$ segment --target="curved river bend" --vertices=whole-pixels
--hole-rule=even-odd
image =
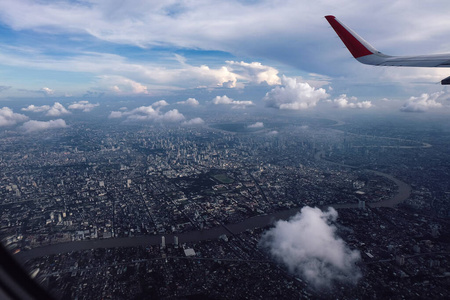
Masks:
[[[163,235],[152,235],[150,236],[129,237],[97,240],[77,241],[57,244],[39,247],[26,251],[19,252],[16,256],[18,259],[26,261],[31,259],[48,255],[84,250],[103,248],[126,247],[153,245],[157,245],[161,243],[161,239]],[[178,236],[180,243],[200,241],[211,239],[215,239],[224,234],[235,234],[240,233],[248,229],[260,228],[272,224],[279,219],[286,220],[298,213],[301,207],[291,209],[277,212],[266,215],[262,215],[250,218],[238,223],[230,224],[201,231],[197,231],[175,234],[165,234],[165,239],[167,244],[171,244],[175,235]],[[397,193],[389,199],[367,205],[371,207],[393,207],[409,198],[411,191],[411,186],[404,182],[388,174],[373,170],[365,169],[364,171],[384,177],[394,182],[398,187]],[[336,204],[326,205],[336,208],[358,208],[358,203],[349,203],[345,204]],[[354,169],[355,167],[323,160],[328,163]],[[325,152],[321,151],[315,154],[315,160],[321,160],[322,156]],[[428,148],[432,146],[426,143],[413,148]]]
[[[16,256],[18,259],[26,261],[31,259],[48,255],[84,250],[102,248],[127,247],[151,245],[157,245],[161,243],[161,239],[163,235],[116,238],[98,240],[78,241],[70,242],[44,246],[25,251],[19,252]],[[215,239],[224,234],[235,234],[240,233],[248,229],[258,228],[273,224],[277,220],[286,220],[298,213],[301,208],[295,208],[277,212],[266,215],[262,215],[250,218],[238,223],[228,225],[200,231],[195,231],[176,234],[164,234],[167,245],[172,243],[174,235],[178,236],[180,243],[200,241],[211,239]],[[369,204],[372,207],[392,207],[406,200],[410,195],[411,191],[411,187],[404,182],[399,180],[388,174],[371,170],[365,170],[393,181],[398,187],[398,192],[391,198],[380,202]],[[326,205],[336,208],[357,208],[359,204],[353,203],[347,204],[336,204]]]

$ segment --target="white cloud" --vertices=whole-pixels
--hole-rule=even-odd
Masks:
[[[372,107],[372,105],[371,101],[365,101],[357,102],[357,98],[356,97],[352,97],[348,98],[346,94],[341,94],[339,97],[333,100],[335,107],[342,108],[349,108],[366,109]]]
[[[33,105],[29,105],[28,107],[20,109],[23,111],[38,112],[42,112],[47,111],[51,108],[50,107],[49,105],[37,106]]]
[[[158,119],[164,122],[179,122],[184,120],[185,119],[184,115],[180,113],[176,108],[165,113],[160,115]]]
[[[198,117],[196,118],[194,118],[188,121],[183,122],[182,125],[189,126],[198,125],[202,125],[204,124],[204,120]]]
[[[164,100],[160,100],[156,102],[151,105],[153,108],[157,108],[157,109],[162,107],[167,106],[170,104],[168,103]]]
[[[53,116],[51,117],[60,116],[66,114],[70,114],[70,113],[61,103],[57,102],[56,102],[52,105],[54,106],[45,105],[41,106],[29,105],[28,107],[20,109],[23,111],[36,112],[46,112],[45,116]],[[84,106],[88,107],[93,104],[88,104],[88,102],[86,101],[81,101],[72,105],[68,108],[75,109],[83,109],[81,108],[84,104]],[[97,105],[94,106],[98,106],[98,103]],[[78,107],[80,108],[75,108]]]
[[[179,104],[186,105],[194,107],[199,105],[199,101],[194,98],[188,98],[188,99],[184,101],[180,101],[176,103]]]
[[[232,104],[232,109],[244,109],[248,107],[248,106],[252,106],[255,104],[251,101],[248,101],[234,100]]]
[[[193,87],[221,87],[232,88],[236,87],[236,83],[238,79],[238,76],[229,70],[227,67],[223,66],[217,69],[211,68],[205,65],[201,65],[200,67],[188,65],[183,65],[184,69],[174,70],[171,73],[173,74],[166,74],[172,76],[172,81],[178,81],[188,83]]]
[[[56,34],[71,34],[83,41],[90,40],[82,35],[90,35],[97,39],[116,43],[136,45],[150,49],[154,46],[167,46],[171,48],[218,50],[233,54],[237,57],[259,57],[285,63],[303,70],[312,70],[316,72],[346,74],[348,70],[358,68],[355,61],[343,59],[350,56],[346,49],[342,49],[340,42],[321,16],[330,12],[331,1],[323,1],[307,6],[304,1],[242,1],[238,0],[222,1],[162,1],[158,3],[151,1],[101,1],[55,1],[5,0],[0,2],[0,17],[4,25],[17,31],[26,30]],[[375,1],[358,5],[359,14],[353,14],[346,8],[349,1],[334,8],[340,19],[388,53],[406,53],[412,49],[415,54],[446,50],[449,46],[444,37],[449,35],[450,20],[445,17],[450,5],[444,1],[439,4],[431,6],[421,2],[411,4],[404,1],[395,5],[386,0]],[[129,76],[130,68],[135,69],[141,75],[148,72],[148,76],[156,78],[161,74],[171,77],[172,83],[179,82],[182,77],[189,79],[179,70],[173,73],[168,69],[144,66],[123,62],[119,64],[104,64],[100,62],[96,67],[110,70],[96,73],[121,75],[146,85],[148,81]],[[86,60],[74,58],[65,67],[66,59],[54,60],[47,65],[77,71],[91,69]],[[409,22],[414,15],[420,15],[422,22]],[[37,61],[34,57],[22,61],[24,65]],[[233,85],[233,80],[222,81],[221,85]],[[396,16],[388,19],[379,19],[378,15]],[[197,86],[208,86],[207,82],[202,82]],[[369,82],[370,77],[365,77],[365,83]],[[369,16],[370,21],[360,16]],[[398,82],[404,81],[403,75]],[[371,14],[374,10],[380,14]],[[180,57],[179,62],[186,61]]]
[[[274,88],[265,95],[264,100],[266,102],[266,106],[280,109],[295,110],[302,110],[314,107],[320,100],[325,99],[329,96],[326,91],[322,88],[317,89],[304,82],[297,82],[297,79],[284,76],[282,78],[282,85]]]
[[[123,112],[119,111],[112,111],[108,117],[109,118],[113,119],[118,118],[122,118],[124,114]]]
[[[257,122],[253,124],[246,126],[249,128],[264,128],[264,126],[263,122]]]
[[[230,67],[233,72],[238,74],[239,76],[245,80],[259,84],[265,82],[269,85],[276,85],[282,83],[278,75],[278,70],[272,67],[265,66],[258,62],[246,63],[242,61],[240,62],[231,61],[227,61],[227,63]]]
[[[81,110],[84,112],[89,112],[91,111],[96,107],[100,105],[98,103],[94,104],[93,104],[88,101],[83,100],[74,103],[68,106],[69,109]]]
[[[251,106],[255,104],[251,101],[244,101],[234,100],[225,95],[223,96],[216,96],[212,101],[213,104],[218,105],[231,105],[233,109],[244,109],[248,106]]]
[[[436,101],[445,93],[443,92],[437,92],[435,93],[429,94],[425,93],[418,97],[410,97],[407,101],[400,109],[401,111],[406,112],[424,112],[431,108],[440,108],[443,106],[441,102]]]
[[[266,82],[270,84],[275,84],[280,81],[276,69],[257,62],[248,63],[242,62],[227,62],[226,65],[210,66],[205,64],[197,65],[188,64],[182,60],[177,60],[178,64],[174,64],[173,60],[161,60],[161,62],[137,62],[117,54],[90,52],[83,52],[55,58],[39,52],[32,55],[8,49],[2,49],[0,56],[0,63],[12,66],[32,68],[43,70],[53,70],[67,72],[80,72],[92,74],[95,78],[92,89],[118,94],[128,95],[133,94],[149,94],[150,90],[169,90],[189,88],[213,88],[220,87],[231,88],[242,87],[248,83],[257,83]],[[53,90],[46,88],[38,90],[30,90],[22,89],[22,91],[49,95],[53,94]]]
[[[57,120],[43,121],[39,121],[31,120],[23,124],[22,127],[23,130],[28,133],[38,131],[50,129],[64,128],[68,127],[66,123],[63,119],[55,119]]]
[[[299,213],[288,221],[279,221],[275,223],[275,227],[265,232],[260,241],[260,245],[268,250],[271,255],[279,262],[285,265],[291,273],[304,278],[317,288],[331,287],[336,281],[354,283],[362,276],[354,264],[360,260],[359,251],[349,249],[345,243],[336,233],[336,227],[330,223],[334,222],[337,217],[337,213],[332,207],[324,212],[317,208],[303,207]]]
[[[51,89],[47,87],[44,87],[40,90],[43,94],[44,92],[44,95],[48,96],[49,95],[53,95],[54,93],[55,92]]]
[[[46,116],[52,116],[50,117],[60,116],[66,114],[70,114],[70,113],[61,103],[57,102],[55,102],[53,106],[47,111]]]
[[[137,108],[136,108],[128,112],[121,112],[121,116],[126,116],[128,120],[129,119],[138,120],[153,120],[157,118],[160,114],[159,111],[155,110],[152,106],[142,106]],[[118,115],[118,112],[113,112],[110,114],[115,113]]]
[[[176,109],[171,110],[164,113],[159,110],[159,106],[156,110],[151,106],[142,106],[129,111],[112,111],[109,116],[110,119],[115,119],[125,117],[129,121],[147,121],[170,122],[180,122],[186,119],[183,114],[182,114]]]
[[[227,45],[235,43],[244,48],[257,48],[259,43],[268,44],[274,43],[267,37],[291,35],[303,28],[291,25],[298,24],[298,19],[310,20],[309,14],[313,9],[308,9],[296,2],[290,2],[283,5],[264,2],[243,3],[239,1],[216,2],[212,1],[190,2],[183,2],[175,3],[171,1],[158,3],[143,1],[121,2],[119,7],[115,1],[83,1],[74,3],[68,2],[37,2],[26,0],[16,0],[0,2],[0,15],[4,23],[16,30],[31,30],[39,32],[89,34],[99,39],[119,43],[137,45],[141,47],[150,46],[173,45],[184,48],[218,49],[226,52]],[[299,10],[304,14],[302,19],[298,14]],[[249,45],[245,45],[245,41],[249,41]],[[39,10],[39,14],[34,13]]]
[[[99,76],[98,75],[100,87],[104,87],[105,89],[113,92],[119,94],[148,94],[147,86],[135,81],[125,77],[117,75],[103,75]]]
[[[7,107],[4,107],[0,109],[0,127],[7,126],[11,126],[16,124],[20,122],[24,122],[24,121],[28,120],[28,117],[22,114],[14,113],[13,110]]]
[[[222,104],[229,105],[227,104],[232,104],[234,100],[230,98],[225,95],[223,96],[216,96],[212,101],[212,103],[216,105]]]

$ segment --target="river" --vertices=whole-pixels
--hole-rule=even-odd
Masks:
[[[48,255],[84,250],[102,248],[127,247],[151,245],[157,245],[161,243],[161,239],[163,235],[151,235],[149,236],[129,237],[94,240],[68,242],[39,247],[26,251],[19,252],[16,256],[19,260],[24,261]],[[174,237],[176,235],[181,243],[200,241],[211,239],[215,239],[224,234],[237,234],[249,229],[260,228],[272,224],[278,220],[286,220],[298,213],[301,207],[253,217],[238,223],[228,225],[200,231],[194,231],[176,234],[164,234],[167,245],[173,243]],[[409,198],[411,191],[411,186],[391,175],[374,170],[364,169],[364,171],[384,177],[394,182],[398,187],[397,193],[389,199],[383,201],[367,204],[371,207],[393,207]],[[358,203],[349,203],[345,204],[336,204],[326,205],[336,208],[358,208]],[[355,169],[356,167],[323,160],[327,163]],[[315,160],[320,160],[324,152],[320,151],[315,156]]]
[[[161,243],[162,235],[145,236],[116,238],[96,240],[78,241],[69,242],[39,247],[26,251],[19,252],[16,256],[19,260],[24,261],[43,256],[61,253],[84,250],[102,248],[127,247],[151,245],[157,245]],[[298,213],[301,207],[249,218],[241,222],[220,227],[199,231],[194,231],[176,234],[165,234],[165,238],[166,244],[172,244],[175,235],[179,237],[179,243],[201,241],[211,239],[215,239],[224,234],[237,234],[249,229],[260,228],[272,224],[278,220],[286,220]],[[387,174],[376,171],[366,170],[380,176],[384,176],[398,185],[398,192],[392,198],[379,202],[370,204],[371,207],[392,207],[408,198],[411,192],[411,187],[407,184]],[[349,203],[345,204],[336,204],[326,205],[336,208],[358,208],[358,203]]]

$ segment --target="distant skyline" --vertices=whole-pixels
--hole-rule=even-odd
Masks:
[[[0,2],[0,109],[12,100],[30,100],[23,107],[44,105],[34,101],[42,97],[51,110],[60,105],[69,110],[89,111],[98,109],[99,102],[148,97],[146,108],[161,100],[167,101],[167,108],[157,108],[159,118],[172,111],[171,119],[190,122],[175,113],[174,109],[181,114],[180,107],[191,108],[217,105],[227,109],[247,110],[262,106],[272,110],[316,111],[329,110],[423,112],[448,112],[448,87],[437,84],[441,79],[450,76],[450,68],[394,68],[366,66],[355,61],[323,17],[328,14],[333,14],[384,53],[395,55],[450,52],[450,21],[447,15],[450,3],[442,1],[412,3],[407,1],[375,1],[368,3],[353,1],[322,1],[318,3],[303,1],[163,1],[50,1],[6,0]],[[5,109],[0,113],[0,126],[9,126],[15,114],[31,114],[31,110],[14,111],[8,117]],[[120,117],[131,117],[136,107],[129,107]]]

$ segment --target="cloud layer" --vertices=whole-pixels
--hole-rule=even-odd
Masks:
[[[361,276],[361,274],[355,265],[360,259],[359,251],[355,250],[350,250],[342,239],[337,236],[336,231],[336,227],[330,223],[335,221],[338,215],[334,208],[329,208],[328,211],[322,211],[318,208],[304,207],[299,213],[288,221],[279,221],[275,223],[275,227],[266,232],[262,237],[259,244],[264,248],[279,262],[285,265],[291,273],[301,277],[305,279],[317,288],[331,288],[335,282],[341,282],[356,283]]]
[[[0,22],[8,39],[0,43],[0,64],[8,69],[9,74],[0,87],[1,97],[38,95],[52,98],[67,95],[83,95],[88,91],[109,96],[136,95],[141,96],[174,94],[181,90],[218,89],[235,99],[236,95],[223,89],[241,89],[241,98],[254,100],[256,95],[264,95],[271,87],[283,84],[266,94],[267,106],[288,110],[300,110],[315,107],[318,102],[327,97],[321,88],[331,83],[336,94],[328,97],[332,99],[344,94],[373,99],[381,98],[400,99],[423,93],[431,94],[443,88],[437,85],[424,85],[423,83],[435,83],[448,75],[445,70],[417,68],[379,68],[360,64],[354,60],[323,17],[331,11],[343,22],[388,54],[424,54],[432,52],[450,52],[444,37],[449,35],[450,22],[445,13],[450,7],[444,0],[438,5],[400,2],[395,5],[386,0],[363,3],[358,6],[360,14],[352,13],[353,0],[344,0],[337,4],[330,0],[310,4],[303,0],[277,1],[273,0],[255,1],[232,0],[224,2],[205,0],[193,1],[166,1],[159,3],[152,1],[68,1],[0,0]],[[336,102],[334,106],[342,108],[368,108],[370,102],[353,102]],[[404,107],[403,111],[420,111],[422,108]],[[203,100],[201,92],[189,95]],[[290,79],[283,79],[281,74],[286,74]]]

